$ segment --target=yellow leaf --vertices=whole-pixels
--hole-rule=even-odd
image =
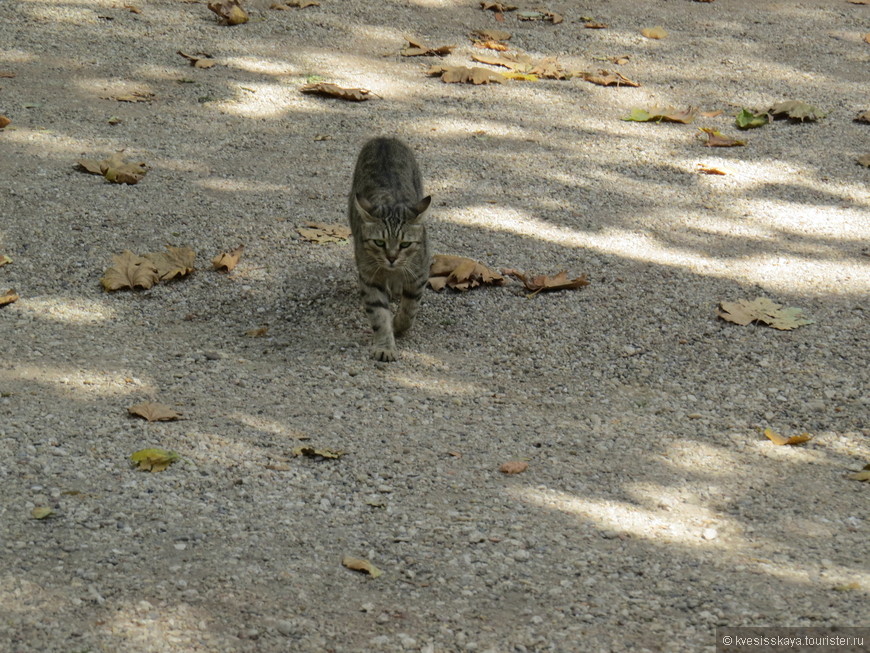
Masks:
[[[142,417],[150,422],[155,421],[174,421],[179,419],[181,414],[168,406],[155,402],[144,402],[127,408],[129,414]]]
[[[180,50],[176,53],[189,61],[191,66],[201,69],[207,69],[212,67],[217,63],[210,57],[212,56],[204,53],[197,53],[194,55],[190,55]]]
[[[230,252],[223,252],[213,258],[212,263],[214,269],[229,272],[235,268],[239,261],[244,250],[244,246],[241,245]]]
[[[503,76],[508,79],[520,81],[537,81],[540,79],[535,75],[527,73],[523,73],[514,71],[511,71],[506,73],[502,73]]]
[[[700,128],[700,131],[706,135],[706,140],[703,144],[708,147],[724,147],[743,146],[747,142],[729,137],[723,134],[719,131],[711,128]]]
[[[664,28],[660,26],[649,28],[645,28],[641,30],[641,34],[647,38],[652,39],[663,39],[667,37],[668,33]]]
[[[5,265],[10,264],[13,262],[11,258],[9,256],[5,255],[0,255],[0,267],[4,266]]]
[[[697,171],[700,173],[712,175],[727,175],[728,173],[717,168],[711,167],[704,164],[699,163],[697,166]]]
[[[862,469],[862,470],[848,475],[847,478],[851,480],[855,480],[865,482],[870,482],[870,464],[866,464]]]
[[[771,428],[766,428],[763,432],[766,437],[771,440],[774,444],[779,446],[786,445],[792,445],[801,444],[809,441],[814,437],[808,433],[803,433],[799,435],[795,435],[787,438],[775,432]]]
[[[37,506],[32,509],[31,514],[34,519],[41,520],[45,519],[55,514],[54,510],[52,508],[44,506]]]
[[[14,289],[9,289],[4,293],[0,294],[0,306],[10,304],[16,301],[20,298]]]
[[[158,472],[162,472],[170,465],[181,458],[176,452],[157,448],[150,448],[137,451],[131,454],[131,464],[139,469],[143,471]]]
[[[383,572],[374,566],[373,564],[366,560],[349,556],[344,556],[342,559],[342,565],[346,568],[368,574],[373,578],[377,578],[382,575]]]
[[[148,289],[158,283],[159,279],[156,267],[147,259],[136,255],[127,249],[122,254],[113,256],[113,266],[107,269],[101,280],[101,284],[106,291],[111,291],[128,288],[137,288]]]
[[[230,26],[242,24],[248,22],[249,18],[247,14],[241,6],[238,0],[223,0],[225,1],[210,3],[207,5],[208,9],[218,15],[221,24]]]

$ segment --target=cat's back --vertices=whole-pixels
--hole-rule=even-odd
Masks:
[[[411,149],[403,141],[390,137],[376,137],[366,142],[360,151],[355,168],[352,191],[372,200],[389,198],[394,202],[416,202],[423,197],[422,179],[416,159]]]

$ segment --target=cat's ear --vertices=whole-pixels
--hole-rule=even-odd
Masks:
[[[428,209],[431,203],[431,196],[427,196],[420,200],[417,204],[412,207],[416,217],[415,217],[414,221],[421,221],[425,213]]]
[[[355,207],[364,219],[370,221],[375,220],[371,214],[375,207],[368,200],[357,193],[354,196]]]

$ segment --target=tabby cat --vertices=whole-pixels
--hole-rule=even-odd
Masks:
[[[429,272],[430,256],[424,219],[432,197],[423,195],[421,174],[412,151],[401,141],[389,138],[374,138],[364,145],[357,159],[349,200],[349,220],[354,242],[354,253],[359,276],[361,297],[373,331],[372,358],[379,361],[394,361],[398,357],[394,337],[407,331],[413,323]],[[399,307],[394,319],[390,307],[390,299],[399,299]]]

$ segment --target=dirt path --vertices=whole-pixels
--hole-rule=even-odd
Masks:
[[[712,651],[717,625],[853,626],[870,623],[866,484],[846,478],[870,460],[868,374],[870,176],[854,159],[870,152],[870,126],[852,120],[868,107],[870,7],[841,2],[552,2],[561,24],[496,19],[472,1],[325,0],[308,10],[253,8],[248,25],[222,28],[204,4],[162,0],[134,2],[139,14],[108,0],[0,2],[0,73],[0,112],[13,121],[0,135],[0,253],[14,260],[0,269],[0,292],[15,287],[21,298],[0,311],[0,650],[18,652],[148,651],[339,651]],[[415,330],[401,342],[402,361],[384,366],[367,360],[368,331],[358,302],[349,244],[308,244],[295,229],[307,221],[342,222],[352,166],[361,143],[375,134],[397,135],[414,147],[435,202],[430,230],[435,251],[470,256],[494,267],[590,276],[584,290],[528,298],[517,284],[465,293],[428,292]],[[507,29],[512,50],[557,58],[570,70],[616,69],[641,87],[605,88],[574,79],[473,86],[443,83],[424,74],[433,59],[399,57],[405,34],[456,47],[446,64],[470,64],[471,29]],[[158,251],[167,243],[196,249],[198,272],[147,291],[104,293],[98,282],[113,253]],[[815,323],[790,332],[718,321],[717,303],[761,296],[804,309]],[[732,118],[741,107],[763,109],[785,99],[803,100],[828,114],[819,123],[779,121],[743,134]],[[116,185],[74,170],[79,157],[103,158],[120,149],[153,168],[138,186]],[[656,106],[725,111],[689,125],[622,122],[632,108]],[[315,79],[370,89],[378,97],[351,104],[301,94],[298,86]],[[158,475],[130,470],[127,457],[145,446],[175,449],[184,459]],[[150,398],[178,408],[185,421],[151,424],[127,417],[127,407]],[[746,148],[704,148],[696,138],[699,125],[749,140]],[[230,276],[207,270],[210,257],[243,243],[246,256]],[[801,447],[776,447],[759,433],[762,428],[815,435]],[[301,442],[348,452],[328,462],[291,456]],[[375,580],[340,566],[345,554],[368,559],[385,573]],[[217,66],[193,69],[176,51],[211,53]],[[497,470],[507,460],[528,460],[526,473],[506,477]],[[146,103],[106,99],[133,92],[154,93]],[[655,42],[638,33],[659,24],[669,37]],[[53,518],[33,520],[34,506],[53,507]],[[610,26],[584,30],[584,16]],[[728,174],[698,174],[699,163]],[[267,325],[261,339],[243,335]]]

